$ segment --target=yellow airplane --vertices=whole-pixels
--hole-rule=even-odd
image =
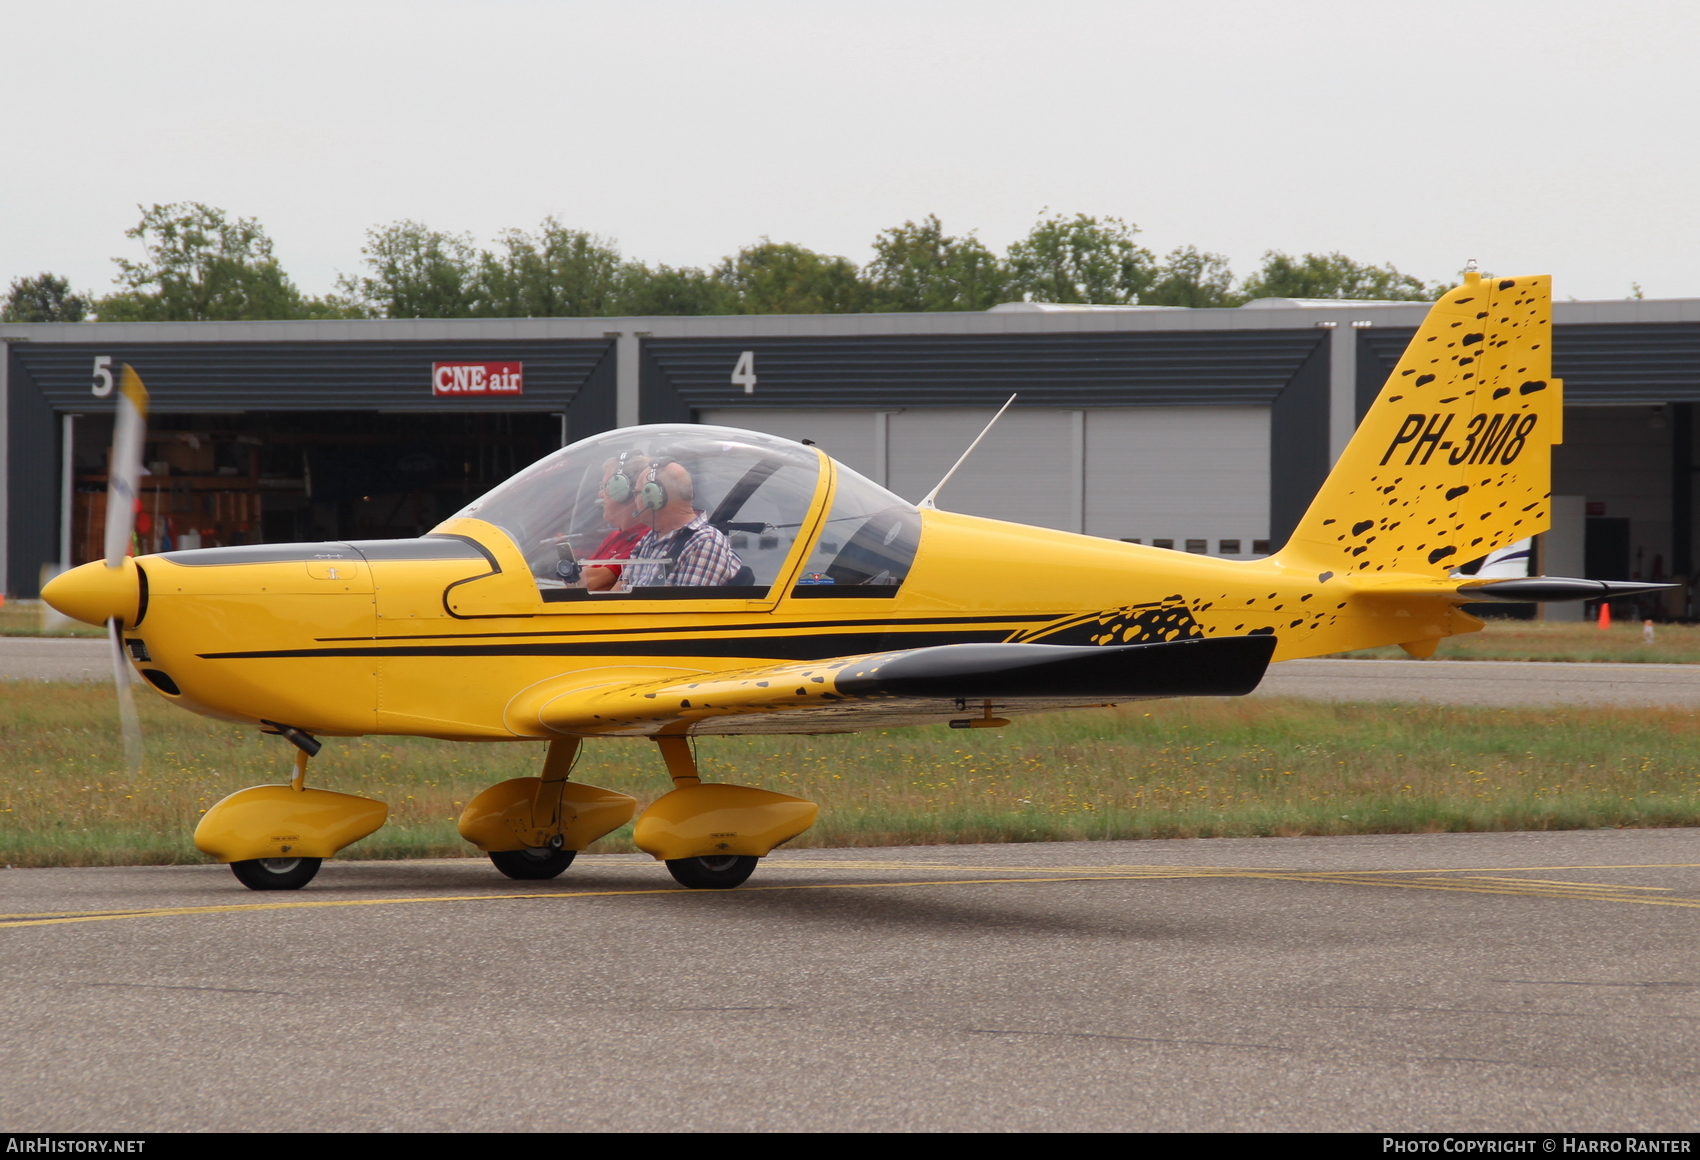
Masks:
[[[635,813],[635,799],[568,779],[584,739],[650,738],[675,785],[638,817],[633,840],[690,888],[736,887],[767,853],[814,823],[813,803],[761,789],[700,781],[690,738],[709,734],[834,733],[919,724],[996,728],[1018,714],[1162,697],[1245,695],[1272,662],[1396,643],[1422,658],[1444,637],[1481,628],[1464,602],[1581,599],[1662,587],[1545,577],[1486,581],[1454,573],[1457,567],[1547,528],[1551,447],[1561,440],[1562,386],[1550,373],[1550,280],[1545,277],[1486,279],[1474,274],[1436,303],[1288,544],[1272,557],[1246,563],[955,514],[903,501],[812,447],[748,431],[690,425],[634,427],[597,435],[542,459],[419,539],[215,548],[126,556],[147,392],[125,367],[105,557],[53,579],[43,597],[65,615],[110,627],[116,656],[168,700],[194,712],[275,732],[298,747],[293,782],[239,790],[206,812],[194,840],[253,889],[299,889],[329,856],[384,824],[385,804],[305,786],[306,765],[324,737],[398,733],[472,742],[546,741],[541,775],[492,785],[467,805],[459,830],[511,878],[548,879]]]

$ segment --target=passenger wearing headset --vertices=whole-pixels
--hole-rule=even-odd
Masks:
[[[642,453],[626,451],[604,465],[603,481],[598,493],[604,520],[614,529],[588,558],[592,560],[613,560],[629,558],[637,544],[649,531],[648,525],[640,522],[636,500],[640,481],[648,469],[649,461]],[[619,583],[624,566],[616,564],[583,566],[580,575],[584,587],[591,591],[608,591]]]
[[[662,455],[650,463],[643,473],[635,502],[638,523],[649,529],[630,555],[637,561],[626,567],[630,587],[696,587],[729,585],[744,567],[742,561],[732,550],[723,532],[709,524],[706,513],[695,508],[694,484],[688,471],[675,461]]]

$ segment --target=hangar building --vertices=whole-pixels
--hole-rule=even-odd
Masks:
[[[940,497],[941,507],[1235,559],[1259,556],[1282,544],[1427,310],[1426,305],[1269,300],[1232,309],[1005,306],[983,313],[492,320],[0,325],[0,569],[7,595],[33,597],[46,570],[98,556],[117,367],[133,364],[153,395],[141,548],[417,535],[513,472],[565,442],[631,423],[696,421],[806,438],[910,500],[925,494],[1010,393],[1018,401]],[[1567,385],[1566,437],[1555,463],[1555,527],[1541,546],[1546,572],[1609,579],[1689,579],[1694,567],[1694,403],[1700,400],[1700,299],[1555,303],[1555,372]],[[1647,612],[1689,616],[1687,589]]]

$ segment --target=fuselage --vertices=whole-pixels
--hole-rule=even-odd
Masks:
[[[321,735],[406,734],[465,740],[521,740],[544,735],[508,711],[526,690],[567,675],[609,668],[631,678],[721,672],[775,661],[826,658],[953,643],[1118,644],[1202,636],[1273,634],[1280,660],[1467,630],[1474,622],[1443,598],[1398,597],[1399,610],[1353,577],[1325,578],[1281,560],[1231,561],[932,510],[921,512],[921,536],[911,571],[895,590],[852,592],[793,584],[808,549],[806,536],[766,596],[547,600],[520,551],[501,529],[474,519],[452,519],[421,540],[207,549],[138,558],[147,598],[123,626],[132,665],[166,698],[198,713],[239,722],[283,722]]]

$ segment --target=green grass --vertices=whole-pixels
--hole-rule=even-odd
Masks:
[[[1262,699],[1177,701],[1025,719],[1004,730],[954,731],[939,727],[831,737],[709,738],[698,745],[704,776],[797,794],[822,803],[822,820],[792,847],[1095,839],[1552,829],[1700,825],[1700,714],[1677,710],[1521,710],[1323,703]],[[20,682],[0,685],[0,862],[32,866],[202,862],[188,838],[201,812],[236,788],[288,779],[293,751],[281,740],[186,714],[143,692],[141,710],[148,737],[145,772],[133,780],[122,773],[112,693],[105,686]],[[328,739],[309,784],[379,798],[392,806],[392,822],[348,851],[351,857],[384,858],[476,854],[455,832],[454,820],[466,799],[496,780],[535,774],[543,753],[539,744],[455,744],[421,739]],[[589,742],[574,779],[631,793],[645,803],[670,787],[652,745],[639,739]],[[602,840],[595,850],[631,850],[628,828]]]

